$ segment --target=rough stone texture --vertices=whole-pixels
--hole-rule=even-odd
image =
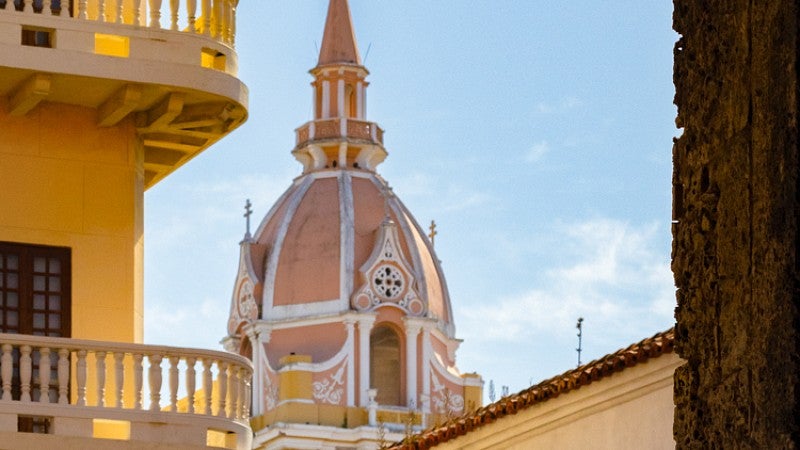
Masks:
[[[800,241],[798,226],[798,4],[800,0],[675,0],[674,28],[682,36],[675,46],[675,72],[677,123],[685,132],[674,144],[673,205],[673,271],[677,288],[676,350],[688,362],[675,373],[675,437],[678,448],[795,448],[800,441],[800,374],[798,370],[798,334],[800,327],[798,284],[798,248]]]

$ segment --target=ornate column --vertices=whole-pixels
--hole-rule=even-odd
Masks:
[[[430,329],[433,325],[428,322],[422,324],[422,339],[421,343],[422,351],[422,369],[421,373],[422,381],[422,398],[424,399],[422,407],[424,413],[430,413],[430,401],[429,401],[431,393],[430,388],[430,351],[431,347],[430,340]]]
[[[418,363],[418,337],[419,333],[422,328],[422,324],[419,319],[410,317],[404,317],[406,337],[406,359],[407,399],[407,406],[417,408],[421,407],[417,395],[418,385],[417,380],[419,375],[417,361]]]
[[[368,406],[367,392],[370,387],[370,332],[376,319],[376,315],[359,315],[357,320],[358,324],[359,342],[359,389],[358,393],[359,401],[359,406],[364,407]]]
[[[347,337],[346,344],[348,348],[347,365],[347,406],[355,406],[355,393],[356,389],[355,374],[355,327],[356,319],[353,317],[345,317],[344,322],[346,327]]]

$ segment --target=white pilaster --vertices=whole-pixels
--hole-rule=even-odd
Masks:
[[[322,98],[321,107],[322,105],[321,118],[326,119],[330,117],[330,82],[327,80],[322,80]]]
[[[407,390],[407,406],[417,408],[421,407],[417,394],[418,364],[417,352],[418,348],[418,335],[423,325],[416,318],[404,317],[406,337],[406,368]]]
[[[431,394],[430,387],[430,378],[431,374],[430,365],[430,351],[431,347],[430,338],[430,330],[431,324],[425,323],[422,328],[422,375],[422,396],[426,399],[430,399]],[[423,413],[430,413],[430,402],[428,401],[423,402]]]
[[[337,117],[346,117],[347,115],[345,111],[345,83],[344,79],[339,79],[337,86]]]
[[[355,338],[354,327],[356,320],[351,317],[347,317],[344,321],[346,327],[347,337],[346,344],[348,348],[347,365],[347,406],[355,406],[355,392],[356,388],[355,377]]]
[[[263,353],[264,349],[264,344],[268,343],[270,338],[270,330],[266,328],[251,325],[244,330],[250,342],[251,348],[253,368],[253,374],[251,392],[253,396],[253,400],[251,404],[251,416],[255,417],[264,413],[263,384],[264,364],[266,364],[266,360]]]
[[[317,101],[318,97],[318,90],[316,85],[313,85],[312,94],[312,103],[314,110],[314,114],[313,119],[320,118],[320,110],[319,110]],[[313,136],[310,137],[313,139]]]
[[[356,95],[356,117],[361,120],[365,120],[364,111],[363,99],[364,95],[364,89],[363,82],[359,81],[357,84]]]
[[[375,315],[359,315],[358,319],[359,347],[359,406],[364,407],[368,406],[367,390],[370,389],[370,332],[376,319]]]

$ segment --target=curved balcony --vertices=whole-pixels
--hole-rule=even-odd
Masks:
[[[322,119],[308,122],[300,127],[296,129],[296,147],[300,148],[312,141],[318,141],[343,138],[353,140],[383,145],[383,130],[375,123],[367,121],[343,117],[341,118]]]
[[[235,39],[235,17],[238,0],[171,0],[162,8],[162,0],[86,0],[0,0],[0,10],[12,11],[43,16],[51,16],[151,28],[162,29],[162,9],[167,13],[166,28],[173,31],[209,36],[221,43],[233,46]]]
[[[38,438],[38,444],[59,442],[45,439],[114,439],[127,449],[157,445],[192,448],[208,446],[249,450],[253,435],[249,425],[251,365],[247,359],[230,353],[161,346],[104,342],[7,334],[0,334],[0,379],[3,385],[0,400],[0,435],[24,440]],[[33,432],[34,436],[19,431]]]

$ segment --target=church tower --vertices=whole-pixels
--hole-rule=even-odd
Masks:
[[[241,244],[240,261],[232,298],[226,349],[250,357],[254,363],[253,400],[254,446],[266,448],[314,448],[359,445],[400,438],[405,430],[432,425],[438,420],[480,405],[482,381],[476,374],[461,375],[456,368],[455,353],[460,341],[456,339],[452,309],[442,269],[430,241],[415,219],[376,170],[387,156],[381,127],[367,119],[367,70],[361,63],[347,0],[330,0],[317,67],[311,69],[313,119],[296,129],[296,145],[291,154],[302,164],[302,172],[269,211],[254,233],[247,232]]]

